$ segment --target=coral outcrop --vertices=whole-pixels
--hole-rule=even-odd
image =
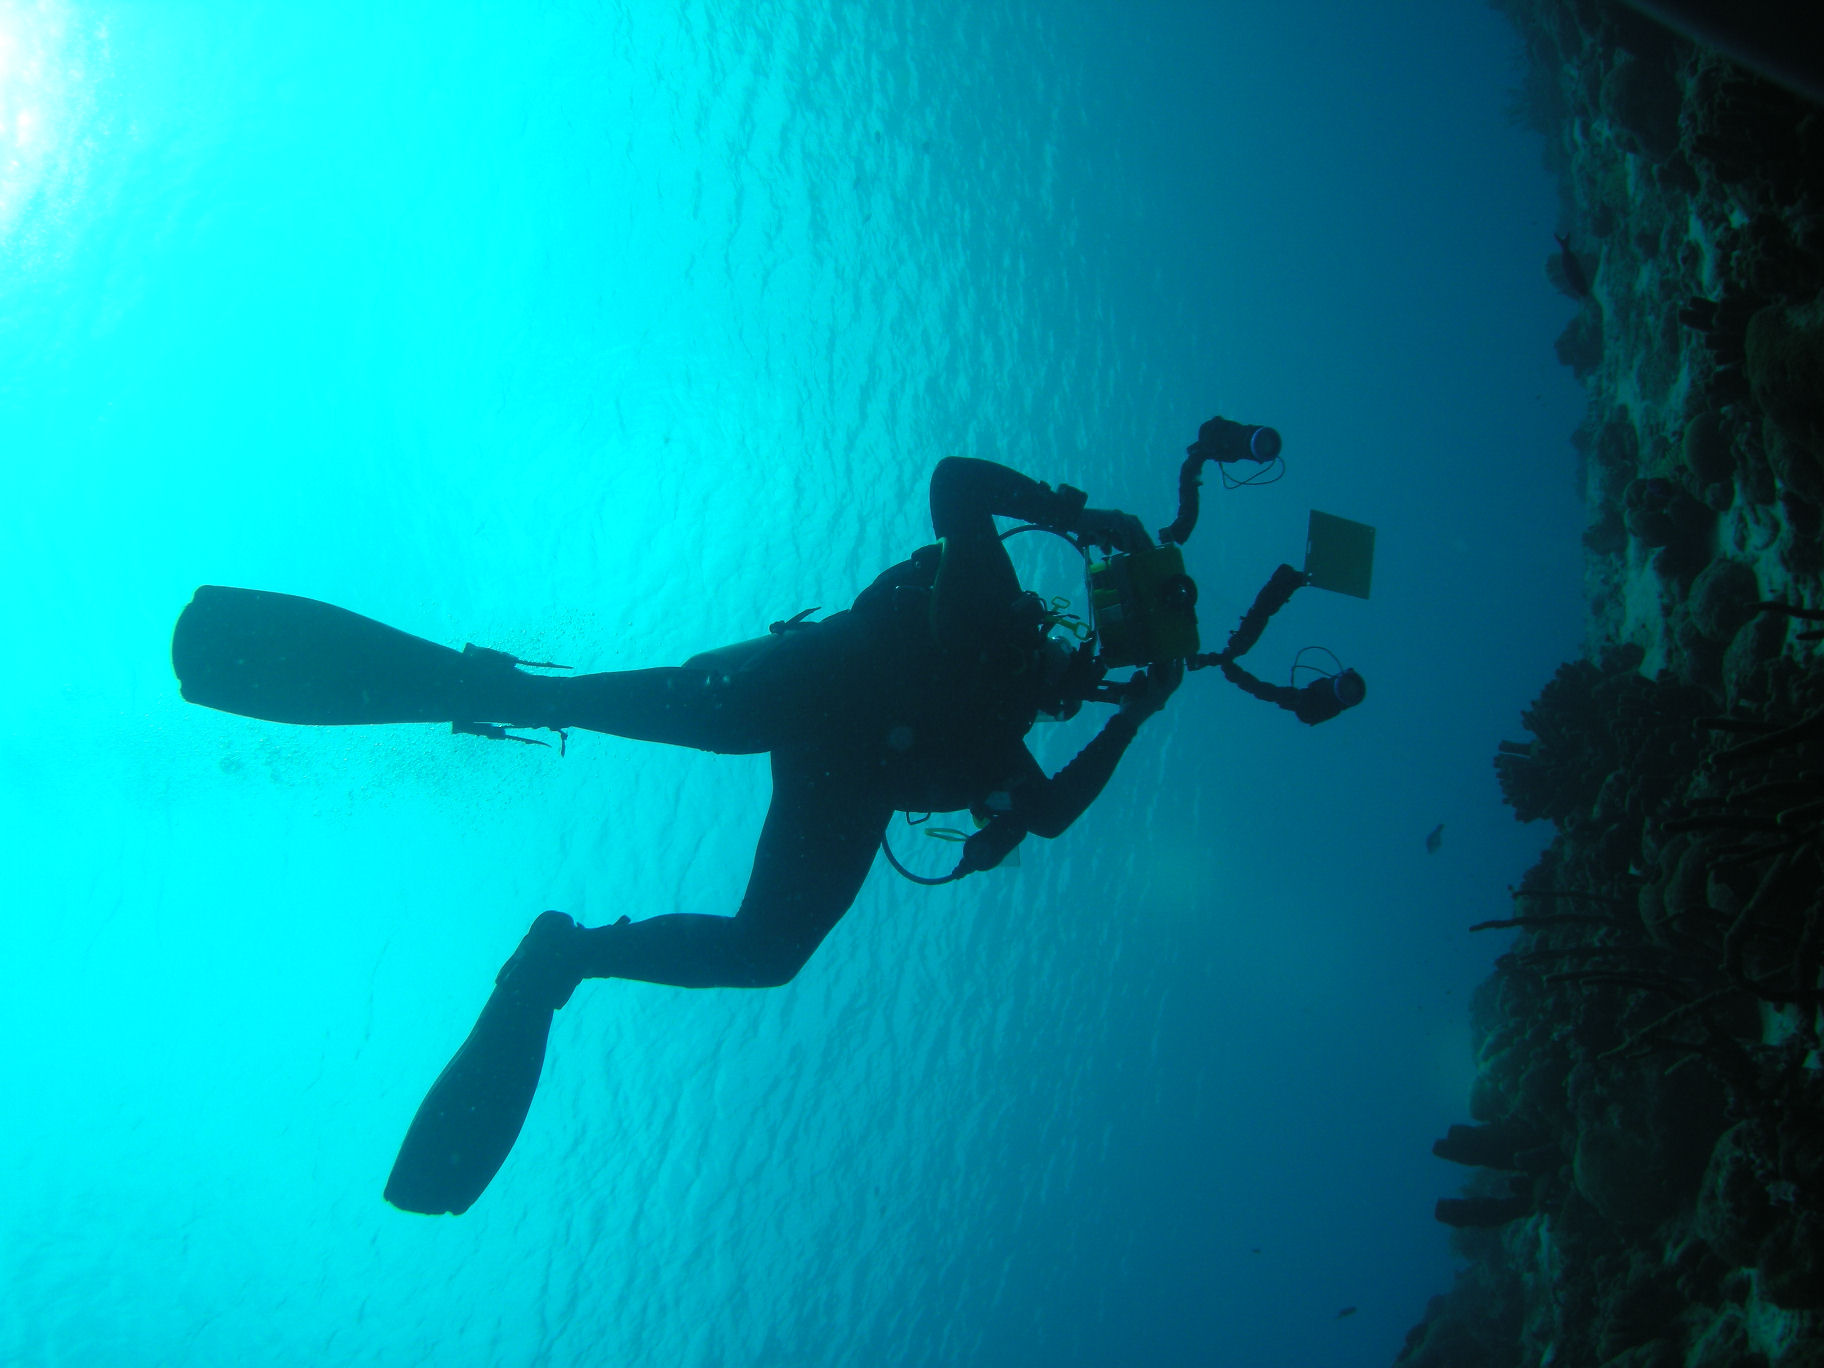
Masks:
[[[1556,828],[1544,857],[1511,891],[1511,908],[1473,929],[1513,937],[1471,1005],[1477,1071],[1467,1115],[1434,1149],[1471,1170],[1463,1190],[1437,1206],[1465,1266],[1453,1291],[1434,1299],[1397,1360],[1405,1368],[1586,1364],[1612,1368],[1805,1368],[1824,1364],[1824,671],[1817,654],[1824,621],[1824,113],[1622,7],[1581,0],[1498,0],[1526,40],[1530,64],[1515,108],[1544,136],[1583,290],[1557,353],[1587,387],[1590,413],[1572,437],[1591,520],[1584,539],[1591,614],[1585,657],[1561,666],[1494,757],[1499,787],[1518,818]],[[1566,287],[1566,247],[1548,257],[1548,283]]]

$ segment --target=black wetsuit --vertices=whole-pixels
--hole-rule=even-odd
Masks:
[[[847,609],[816,623],[784,626],[769,639],[697,657],[680,667],[557,678],[527,676],[513,719],[519,725],[569,726],[730,754],[770,753],[774,793],[737,915],[670,914],[583,932],[582,973],[690,987],[766,987],[789,981],[851,905],[865,879],[892,812],[976,809],[1007,839],[1026,832],[1055,838],[1095,800],[1136,731],[1136,721],[1118,713],[1066,769],[1048,779],[1023,744],[1041,702],[1036,667],[1040,631],[995,528],[995,514],[1062,527],[1082,502],[998,464],[952,457],[939,464],[930,486],[933,525],[941,543],[886,571]]]

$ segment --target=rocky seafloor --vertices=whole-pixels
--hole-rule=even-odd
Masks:
[[[1582,306],[1556,347],[1588,391],[1588,414],[1572,438],[1591,518],[1585,540],[1590,622],[1584,658],[1562,665],[1494,758],[1502,792],[1520,820],[1551,822],[1556,835],[1485,932],[1512,939],[1472,1004],[1477,1075],[1464,1120],[1435,1149],[1468,1167],[1463,1193],[1438,1204],[1463,1265],[1453,1290],[1434,1299],[1396,1362],[1404,1368],[1756,1368],[1824,1365],[1824,1087],[1819,1032],[1824,990],[1824,305],[1824,110],[1605,0],[1498,0],[1524,37],[1529,61],[1515,112],[1545,136],[1547,165],[1559,178],[1566,249],[1548,261],[1548,276]]]

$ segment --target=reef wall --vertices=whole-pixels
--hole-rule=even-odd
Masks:
[[[1476,929],[1515,936],[1471,1008],[1478,1067],[1468,1118],[1434,1148],[1472,1170],[1463,1194],[1438,1203],[1466,1267],[1407,1337],[1401,1368],[1518,1368],[1549,1364],[1657,1368],[1824,1365],[1824,1080],[1818,1050],[1824,979],[1824,632],[1824,354],[1824,111],[1621,6],[1590,0],[1499,0],[1525,40],[1528,61],[1514,112],[1541,132],[1562,193],[1563,247],[1546,261],[1547,277],[1581,305],[1556,348],[1588,390],[1589,412],[1572,439],[1592,521],[1585,536],[1589,621],[1585,658],[1562,666],[1494,757],[1501,790],[1520,820],[1554,824],[1552,845],[1512,892],[1512,910]]]

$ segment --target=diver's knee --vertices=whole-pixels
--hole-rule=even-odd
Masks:
[[[750,985],[756,988],[777,988],[789,984],[808,961],[809,955],[795,946],[778,946],[757,950],[750,958]]]

